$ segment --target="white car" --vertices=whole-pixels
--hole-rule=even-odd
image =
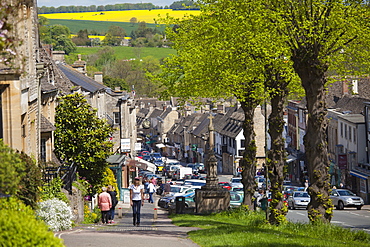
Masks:
[[[170,192],[166,195],[169,196],[182,196],[182,195],[190,192],[194,192],[196,188],[200,188],[200,186],[191,187],[189,186],[175,185],[171,185],[171,187]]]
[[[233,177],[232,179],[231,177],[230,183],[232,187],[243,187],[243,185],[241,181],[242,178],[240,177]]]
[[[288,208],[291,209],[303,208],[306,209],[310,201],[310,197],[308,193],[309,192],[301,191],[294,191],[292,195],[288,197]]]
[[[361,209],[364,204],[364,203],[363,199],[352,192],[348,190],[344,189],[333,189],[330,194],[330,200],[331,198],[333,205],[339,210],[343,210],[345,206],[346,207],[356,207],[357,209],[358,210],[362,210]]]

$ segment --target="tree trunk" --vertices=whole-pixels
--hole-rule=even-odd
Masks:
[[[257,105],[254,101],[255,100],[251,100],[247,102],[241,102],[241,106],[244,112],[245,119],[243,124],[243,128],[245,141],[245,151],[243,157],[241,161],[242,171],[242,182],[244,186],[244,197],[243,204],[248,205],[250,210],[253,210],[253,203],[252,199],[255,191],[256,185],[255,179],[256,169],[256,148],[254,126],[254,112]]]
[[[270,205],[269,223],[277,225],[286,221],[287,208],[284,204],[283,185],[284,178],[285,152],[283,133],[285,123],[283,118],[284,108],[284,101],[287,89],[286,88],[287,83],[283,81],[285,86],[282,85],[276,80],[274,81],[281,86],[280,90],[274,92],[271,99],[272,111],[269,117],[269,126],[268,131],[271,138],[271,149],[268,153],[268,159],[267,163],[268,177],[271,182],[271,187],[272,197]]]
[[[297,50],[293,56],[294,68],[301,79],[306,93],[308,116],[307,126],[304,141],[310,185],[308,190],[311,198],[308,208],[308,217],[311,222],[320,221],[325,223],[329,223],[332,217],[332,204],[329,198],[329,192],[330,188],[328,171],[329,163],[327,151],[326,132],[327,122],[325,104],[325,85],[326,81],[325,74],[327,70],[327,66],[321,63],[316,54],[310,55],[306,48],[300,48],[303,50]]]

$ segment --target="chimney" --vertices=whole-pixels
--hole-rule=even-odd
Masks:
[[[348,93],[348,86],[347,81],[343,81],[342,84],[342,95],[347,95]]]
[[[99,83],[102,84],[103,84],[103,73],[101,72],[95,72],[94,75],[94,80]]]

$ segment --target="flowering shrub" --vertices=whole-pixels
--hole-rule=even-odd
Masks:
[[[88,205],[85,204],[84,209],[84,221],[81,223],[88,224],[95,223],[99,222],[99,221],[101,217],[101,213],[99,208],[97,207],[95,207],[93,211],[90,210],[88,206]]]
[[[37,210],[37,216],[41,219],[48,225],[50,230],[55,231],[67,230],[72,228],[72,211],[70,207],[64,202],[56,198],[53,198],[39,203],[39,210]]]
[[[60,247],[64,246],[61,240],[54,236],[53,232],[49,231],[47,225],[42,221],[36,219],[35,214],[31,207],[27,206],[21,201],[13,196],[9,198],[0,198],[0,246],[16,246],[31,247],[35,246],[42,247]]]

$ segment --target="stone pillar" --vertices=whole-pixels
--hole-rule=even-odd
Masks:
[[[197,189],[195,198],[196,202],[196,213],[206,214],[227,210],[230,204],[230,196],[229,191],[225,190],[220,186],[218,185],[217,168],[217,159],[214,153],[214,129],[212,121],[213,117],[214,116],[210,115],[209,128],[209,145],[208,158],[206,162],[207,174],[206,183],[201,189]]]

